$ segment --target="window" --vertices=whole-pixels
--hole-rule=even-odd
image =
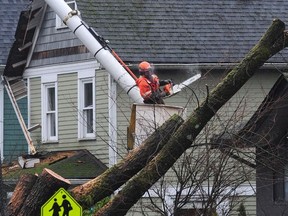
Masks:
[[[57,14],[56,17],[56,29],[60,29],[67,28],[67,27],[63,22]],[[67,3],[69,7],[73,10],[77,10],[77,6],[75,1],[68,1],[65,3]]]
[[[175,211],[174,215],[177,216],[195,216],[202,215],[204,211],[203,209],[179,209]]]
[[[57,92],[55,83],[49,83],[47,84],[43,84],[42,107],[42,137],[43,142],[56,141],[58,140],[58,135],[57,114],[57,96],[56,92]]]
[[[94,84],[94,80],[93,78],[90,78],[86,79],[81,79],[79,85],[79,115],[79,137],[80,139],[85,138],[95,138],[95,107]]]
[[[284,194],[285,201],[288,201],[288,167],[287,163],[284,167],[284,193],[285,195]]]
[[[273,173],[273,191],[274,201],[279,202],[284,201],[288,201],[288,165],[284,165],[284,167],[275,169],[275,170]]]

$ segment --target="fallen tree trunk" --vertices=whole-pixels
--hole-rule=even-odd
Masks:
[[[260,40],[250,51],[246,56],[224,79],[224,80],[213,89],[209,97],[203,102],[201,104],[178,129],[171,138],[154,159],[147,164],[136,176],[132,178],[118,194],[100,210],[96,214],[97,216],[104,215],[125,215],[130,208],[143,196],[146,191],[162,177],[191,144],[207,123],[224,104],[236,93],[255,72],[260,67],[272,56],[287,46],[287,34],[284,32],[285,28],[285,24],[279,20],[274,20],[272,24]]]
[[[21,175],[14,190],[13,194],[7,206],[6,211],[6,215],[9,216],[17,216],[31,190],[35,183],[38,177],[36,175],[30,174],[25,174]]]
[[[17,216],[40,215],[41,208],[45,202],[49,200],[49,198],[51,198],[55,192],[61,188],[67,189],[70,185],[70,182],[57,174],[50,170],[45,168],[42,172],[41,174],[38,178],[35,184],[27,197],[24,202],[21,209],[17,215]]]
[[[84,208],[90,207],[99,201],[106,197],[110,195],[127,181],[147,164],[159,151],[167,142],[172,135],[174,131],[178,128],[183,121],[181,117],[175,114],[161,126],[149,137],[138,147],[131,151],[129,153],[125,158],[99,176],[92,180],[84,184],[74,188],[71,192],[71,194],[80,205]]]

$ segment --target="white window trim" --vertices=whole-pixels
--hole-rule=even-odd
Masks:
[[[56,14],[56,21],[55,26],[57,30],[64,29],[68,28],[63,22],[60,17]],[[76,1],[69,1],[65,2],[67,3],[70,8],[70,5],[68,4],[74,4],[75,11],[76,9],[77,11],[77,6]]]
[[[95,105],[96,105],[95,100],[95,77],[87,77],[85,78],[79,78],[78,81],[78,139],[81,140],[86,140],[95,139],[96,137],[96,125],[95,120],[96,122]],[[84,92],[84,88],[83,88],[85,83],[92,83],[92,99],[93,125],[93,133],[88,133],[88,134],[84,132],[85,128],[85,124],[83,116],[83,110],[84,98],[83,96]]]
[[[43,76],[47,77],[49,75],[48,74],[53,77],[54,76],[56,77],[55,82],[57,78],[57,75],[62,74],[60,75],[74,72],[78,72],[78,78],[91,77],[95,76],[95,70],[100,69],[100,63],[99,63],[95,60],[90,60],[92,61],[78,62],[66,64],[62,64],[55,66],[49,66],[42,68],[43,67],[30,68],[26,69],[24,75],[23,73],[23,78],[35,78],[40,76],[43,77]],[[90,75],[88,77],[87,73],[88,74]]]
[[[45,77],[42,77],[41,94],[41,106],[42,120],[42,142],[45,143],[49,143],[58,142],[58,96],[57,91],[58,93],[57,83],[56,81],[52,82],[52,79],[45,79]],[[47,125],[48,125],[46,113],[47,113],[46,106],[47,108],[47,88],[49,88],[50,87],[54,87],[55,89],[55,125],[56,135],[52,137],[49,137]],[[44,80],[49,81],[51,82],[47,82],[43,83]]]

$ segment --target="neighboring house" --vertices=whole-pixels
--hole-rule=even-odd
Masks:
[[[264,1],[219,1],[215,2],[205,1],[110,1],[104,0],[99,1],[79,0],[75,1],[67,1],[70,6],[81,11],[81,18],[101,35],[110,41],[112,47],[124,61],[137,75],[137,64],[144,59],[154,64],[155,70],[161,79],[171,78],[176,84],[198,73],[202,73],[202,78],[181,93],[166,100],[166,104],[186,107],[188,115],[193,108],[197,107],[197,99],[202,100],[206,95],[205,83],[211,90],[231,68],[242,59],[245,55],[259,39],[272,22],[273,18],[287,19],[287,14],[285,10],[288,6],[288,2],[284,1],[270,2]],[[38,128],[30,133],[33,143],[38,151],[45,151],[86,149],[107,165],[112,165],[120,158],[127,154],[126,137],[126,130],[129,123],[132,101],[115,82],[75,36],[59,19],[51,9],[44,4],[44,0],[34,0],[30,17],[38,20],[39,24],[35,26],[34,32],[29,49],[29,53],[23,56],[26,61],[25,70],[19,71],[8,70],[3,73],[6,77],[22,76],[27,80],[28,92],[28,119],[29,127],[40,124],[42,128]],[[219,114],[214,122],[217,127],[210,136],[221,133],[228,121],[237,131],[249,120],[275,83],[286,66],[287,50],[269,60],[255,75],[218,113]],[[253,205],[250,214],[255,214],[255,191],[249,192],[242,196],[252,197],[246,205]],[[230,120],[236,116],[234,123]],[[194,91],[196,96],[191,97]]]
[[[2,79],[0,79],[0,143],[1,159],[6,162],[10,162],[14,159],[21,154],[27,154],[28,150],[25,138],[23,134],[14,111],[12,107],[11,103],[2,83]],[[28,0],[10,0],[12,1],[1,0],[0,3],[1,4],[0,11],[0,25],[1,29],[0,34],[0,76],[2,76],[8,58],[9,52],[11,48],[14,41],[14,37],[18,21],[21,11],[22,11],[28,8],[30,1]],[[25,120],[27,120],[27,100],[24,98],[20,100],[19,99],[18,103]]]
[[[246,125],[240,132],[237,137],[240,137],[241,143],[245,143],[246,147],[251,145],[256,146],[257,155],[256,153],[257,189],[257,215],[261,216],[268,215],[287,215],[288,211],[287,201],[288,201],[288,179],[287,137],[287,124],[288,116],[287,112],[288,98],[288,88],[287,73],[284,73],[277,81],[261,105]]]

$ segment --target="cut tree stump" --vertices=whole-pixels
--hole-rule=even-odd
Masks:
[[[70,185],[70,181],[62,177],[51,170],[44,168],[41,174],[38,178],[35,184],[22,206],[22,207],[17,216],[40,215],[41,208],[43,204],[51,198],[54,194],[57,191],[61,188],[67,189]]]
[[[24,174],[22,175],[21,175],[14,190],[13,194],[7,206],[6,211],[6,215],[9,216],[17,216],[22,206],[30,192],[36,181],[38,177],[36,175],[30,174]]]

